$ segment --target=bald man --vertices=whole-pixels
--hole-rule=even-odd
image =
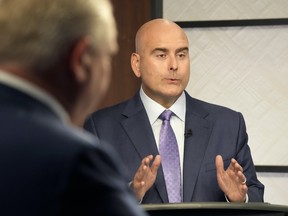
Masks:
[[[159,152],[160,132],[162,121],[159,117],[163,111],[168,110],[173,112],[170,122],[177,141],[181,171],[180,190],[181,198],[179,202],[207,202],[211,201],[238,202],[263,202],[264,186],[258,181],[254,167],[249,147],[247,143],[248,139],[242,114],[227,108],[198,100],[189,96],[185,89],[189,80],[190,72],[189,45],[188,39],[184,31],[176,23],[163,19],[155,19],[144,24],[137,32],[135,41],[136,51],[131,56],[131,66],[135,75],[143,81],[140,89],[133,98],[111,107],[103,109],[92,114],[86,122],[84,127],[102,139],[109,141],[120,154],[129,172],[128,178],[137,198],[143,203],[167,203],[172,202],[168,195],[168,186],[165,181],[165,174],[161,160],[163,156]]]

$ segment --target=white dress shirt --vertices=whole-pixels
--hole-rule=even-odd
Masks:
[[[178,145],[180,162],[181,170],[181,188],[183,191],[183,167],[184,147],[184,143],[185,123],[186,103],[186,99],[184,91],[174,104],[169,108],[175,115],[172,115],[170,122],[171,126],[174,131]],[[166,108],[156,102],[146,95],[141,86],[140,93],[140,97],[146,110],[154,135],[155,139],[158,148],[159,150],[159,143],[161,124],[162,126],[162,120],[158,118],[160,115]]]

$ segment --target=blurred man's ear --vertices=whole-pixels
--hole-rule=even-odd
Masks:
[[[86,81],[89,77],[89,72],[91,71],[92,63],[92,57],[91,50],[92,44],[90,38],[86,37],[88,38],[83,38],[78,41],[75,45],[71,52],[70,57],[70,68],[72,75],[75,79],[75,81],[81,83]]]
[[[140,64],[140,58],[139,54],[135,53],[132,53],[131,57],[130,61],[131,59],[131,67],[133,71],[136,76],[136,77],[140,78],[141,77]]]

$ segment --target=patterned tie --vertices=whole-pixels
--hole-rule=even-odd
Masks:
[[[165,181],[168,195],[169,203],[181,202],[181,183],[180,164],[178,146],[175,135],[172,128],[170,124],[170,119],[173,113],[173,112],[169,110],[165,110],[159,117],[162,121],[161,131],[160,132],[159,151],[161,156],[162,166],[164,173]]]

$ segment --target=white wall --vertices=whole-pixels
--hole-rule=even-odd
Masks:
[[[288,186],[287,188],[288,182],[288,173],[264,173],[260,172],[262,173],[257,173],[258,178],[265,186],[264,198],[265,202],[267,202],[273,204],[288,205]]]

